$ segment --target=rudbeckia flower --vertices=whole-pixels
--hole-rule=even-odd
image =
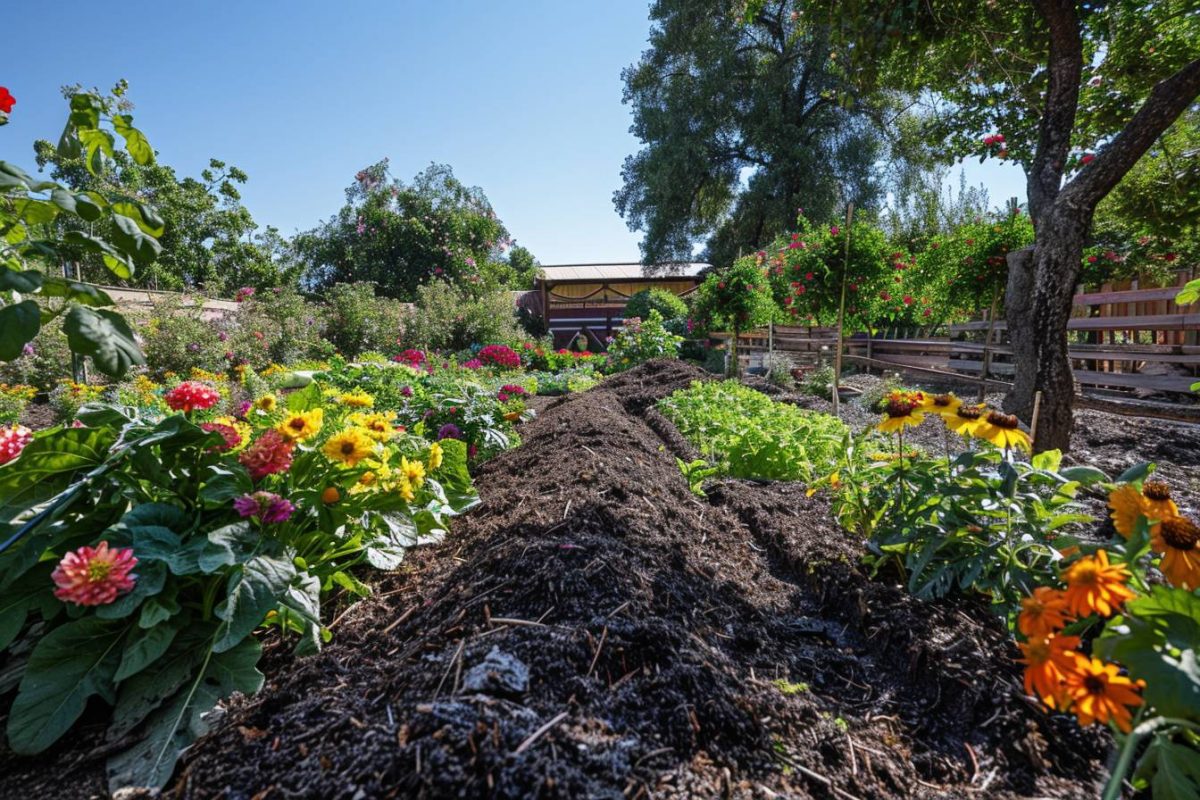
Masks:
[[[1161,520],[1178,515],[1179,511],[1171,496],[1170,488],[1165,482],[1156,480],[1146,480],[1142,486],[1142,491],[1147,517],[1153,520]]]
[[[271,394],[266,394],[254,401],[254,408],[265,413],[271,413],[277,408],[277,399],[275,395]]]
[[[428,456],[428,470],[432,472],[438,469],[442,465],[444,457],[444,452],[442,446],[436,442],[430,445]]]
[[[895,391],[888,395],[885,407],[883,420],[876,426],[878,430],[886,433],[901,432],[905,426],[919,426],[925,417],[921,409],[924,397],[923,393],[911,393]]]
[[[1031,639],[1046,636],[1065,627],[1070,618],[1067,608],[1067,601],[1063,592],[1051,587],[1041,586],[1034,589],[1032,593],[1021,601],[1022,610],[1018,618],[1018,628],[1022,634]]]
[[[1066,673],[1065,694],[1081,726],[1088,726],[1096,722],[1104,723],[1113,722],[1122,732],[1129,733],[1132,727],[1132,716],[1129,708],[1141,705],[1143,700],[1136,692],[1136,685],[1130,678],[1119,675],[1120,669],[1116,664],[1107,663],[1094,658],[1079,658],[1074,669]]]
[[[942,417],[948,428],[952,431],[964,436],[972,436],[985,422],[983,416],[986,409],[981,406],[974,406],[960,405],[953,414],[947,414]]]
[[[424,464],[418,460],[412,460],[402,457],[401,459],[400,470],[406,479],[412,484],[414,488],[420,488],[424,481],[426,472]]]
[[[281,422],[275,428],[279,433],[291,440],[298,441],[303,441],[317,435],[323,423],[323,410],[318,408],[305,412],[291,413]]]
[[[1014,415],[1010,415],[994,410],[989,412],[984,422],[974,432],[974,436],[988,441],[999,448],[1008,449],[1015,447],[1028,451],[1032,448],[1030,436],[1019,429],[1019,419]]]
[[[412,502],[415,498],[415,493],[412,485],[406,477],[401,476],[396,485],[396,490],[405,501]]]
[[[962,400],[958,398],[952,393],[946,393],[948,394],[926,395],[924,401],[921,406],[921,411],[928,413],[935,413],[943,415],[953,415],[962,404]]]
[[[362,429],[369,436],[377,441],[384,442],[388,441],[393,434],[395,412],[367,413],[356,412],[349,415],[347,421],[351,424]]]
[[[1159,567],[1170,583],[1175,586],[1190,590],[1200,589],[1200,526],[1190,519],[1176,515],[1164,519],[1155,529],[1151,538],[1151,548],[1162,555]]]
[[[94,547],[85,546],[66,554],[52,573],[51,577],[56,586],[54,596],[61,600],[84,606],[97,606],[111,604],[118,595],[133,589],[136,578],[131,572],[138,562],[130,548],[110,549],[106,540]]]
[[[1130,537],[1136,528],[1138,520],[1143,516],[1147,515],[1147,508],[1142,493],[1134,486],[1130,484],[1121,484],[1109,494],[1108,507],[1112,510],[1110,516],[1117,532],[1126,538]],[[1153,532],[1157,525],[1153,525],[1151,531]]]
[[[354,408],[369,408],[373,407],[375,401],[373,397],[361,391],[357,391],[350,393],[342,394],[338,397],[338,401],[344,405]]]
[[[1122,565],[1110,565],[1106,551],[1100,549],[1094,556],[1084,556],[1069,566],[1062,575],[1067,587],[1065,594],[1069,611],[1076,616],[1085,617],[1097,612],[1103,617],[1111,616],[1124,601],[1134,596],[1134,592],[1125,585],[1130,573]]]
[[[1027,694],[1034,696],[1050,708],[1064,708],[1066,703],[1065,681],[1067,673],[1076,668],[1076,660],[1083,658],[1076,650],[1080,643],[1080,638],[1076,636],[1051,636],[1034,637],[1018,645],[1024,657],[1020,662],[1026,665],[1024,683]]]
[[[365,458],[372,455],[376,443],[361,429],[352,427],[338,433],[328,439],[323,448],[323,452],[328,459],[353,467]]]

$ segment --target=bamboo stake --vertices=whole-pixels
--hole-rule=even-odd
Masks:
[[[840,403],[839,390],[842,365],[842,354],[844,343],[844,317],[846,298],[846,291],[849,266],[851,230],[854,207],[852,202],[848,204],[846,218],[846,229],[845,254],[842,278],[838,318],[838,331],[837,342],[834,359],[834,375],[832,389],[832,402],[835,416],[840,416]]]
[[[1031,422],[1030,426],[1031,430],[1031,439],[1036,445],[1036,438],[1040,412],[1040,407],[1043,394],[1039,389],[1035,394],[1034,403]]]
[[[986,383],[990,376],[991,354],[999,297],[998,292],[994,290],[992,303],[989,315],[989,325],[985,339],[981,377],[983,381],[980,385],[977,401],[982,403],[985,396]]]

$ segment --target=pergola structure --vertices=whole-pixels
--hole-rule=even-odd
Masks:
[[[648,269],[639,263],[593,263],[543,266],[533,292],[526,293],[520,304],[545,318],[556,347],[566,346],[580,335],[585,336],[591,349],[604,350],[608,339],[623,323],[625,305],[632,295],[644,289],[657,287],[683,297],[694,291],[701,279],[699,275],[711,265],[703,263],[664,264]]]

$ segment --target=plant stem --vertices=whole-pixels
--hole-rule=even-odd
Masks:
[[[1119,800],[1123,779],[1131,764],[1138,743],[1142,737],[1131,731],[1125,738],[1117,761],[1111,773],[1102,796],[1102,800]],[[1133,720],[1132,728],[1135,732],[1146,708],[1143,704],[1138,710]]]

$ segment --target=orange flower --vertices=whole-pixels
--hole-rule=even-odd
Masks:
[[[1094,556],[1085,556],[1074,562],[1062,575],[1067,585],[1065,595],[1069,611],[1076,616],[1085,617],[1095,612],[1104,617],[1110,616],[1124,601],[1134,596],[1134,592],[1124,585],[1130,574],[1122,565],[1110,565],[1106,551],[1100,549]]]
[[[1193,520],[1180,516],[1171,516],[1163,520],[1155,529],[1151,539],[1151,548],[1162,555],[1159,568],[1172,585],[1190,590],[1200,588],[1200,527]]]
[[[1096,722],[1105,723],[1112,721],[1122,732],[1129,733],[1132,727],[1132,716],[1129,708],[1141,705],[1142,699],[1136,692],[1137,685],[1130,678],[1119,675],[1118,665],[1080,656],[1074,668],[1065,675],[1065,694],[1081,726],[1088,726]]]
[[[1076,636],[1052,636],[1046,637],[1035,637],[1018,645],[1025,657],[1020,662],[1025,664],[1025,688],[1027,693],[1036,697],[1048,707],[1062,709],[1066,707],[1065,681],[1068,674],[1077,668],[1077,661],[1084,657],[1076,651],[1081,640]]]
[[[1061,590],[1043,586],[1034,589],[1031,595],[1021,600],[1022,610],[1018,618],[1018,628],[1023,635],[1030,638],[1044,637],[1065,627],[1070,618],[1067,608],[1067,599]]]
[[[1145,498],[1132,484],[1122,484],[1112,491],[1109,495],[1108,507],[1112,510],[1110,516],[1116,530],[1127,540],[1136,527],[1139,518],[1147,513]]]

